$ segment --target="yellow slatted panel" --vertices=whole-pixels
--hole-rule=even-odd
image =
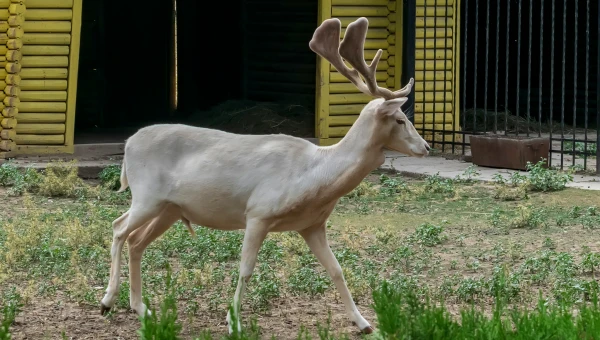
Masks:
[[[454,59],[457,55],[456,48],[455,34],[457,17],[457,5],[454,0],[417,0],[416,15],[416,25],[415,78],[416,82],[415,89],[415,125],[418,130],[422,129],[453,130],[458,119],[458,112],[453,112],[455,102],[457,98],[456,94],[457,86],[455,76],[456,63]],[[430,133],[422,133],[429,142],[435,137]]]
[[[360,17],[366,17],[369,21],[369,27],[365,43],[365,60],[370,63],[378,49],[382,49],[383,53],[377,68],[376,76],[379,86],[394,89],[395,83],[394,70],[397,66],[394,59],[397,47],[395,39],[396,23],[396,1],[375,0],[367,2],[355,0],[330,0],[332,4],[331,9],[331,16],[340,19],[342,26],[342,38],[349,23]],[[333,67],[329,66],[329,78],[327,84],[328,95],[327,106],[327,132],[324,139],[321,133],[320,140],[322,145],[329,145],[334,143],[347,132],[367,103],[374,98],[362,93]]]
[[[79,33],[81,20],[81,0],[26,0],[27,10],[24,15],[24,20],[21,26],[23,32],[20,64],[22,68],[20,72],[18,121],[16,143],[23,146],[34,145],[39,151],[42,146],[60,145],[67,146],[70,139],[67,135],[71,129],[67,103],[70,102],[71,85],[76,86],[77,81],[73,82],[73,68],[72,61],[78,58]]]

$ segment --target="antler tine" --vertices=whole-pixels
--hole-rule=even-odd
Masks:
[[[414,87],[414,78],[410,78],[409,83],[404,87],[401,89],[393,92],[393,98],[397,98],[404,97],[409,96],[407,95],[411,92],[413,85]]]
[[[347,26],[345,35],[339,49],[340,54],[364,79],[369,90],[369,94],[376,97],[382,97],[387,100],[395,98],[393,92],[386,88],[382,88],[377,85],[376,74],[376,69],[383,51],[379,49],[370,65],[367,65],[364,59],[364,44],[368,28],[368,21],[365,17],[361,17]]]
[[[348,79],[362,92],[368,95],[372,95],[372,93],[362,80],[357,70],[348,68],[343,61],[339,51],[340,41],[341,23],[339,19],[335,18],[331,18],[324,21],[314,32],[313,37],[309,43],[309,47],[316,53],[328,61],[343,75]]]

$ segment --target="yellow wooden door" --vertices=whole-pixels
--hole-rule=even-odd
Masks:
[[[456,36],[456,12],[457,0],[416,0],[415,80],[415,126],[427,141],[434,140],[432,132],[426,130],[436,130],[435,140],[451,140],[453,135],[442,131],[451,131],[458,120],[458,107],[455,99],[458,87],[456,80],[456,58],[458,54]]]
[[[82,0],[35,0],[19,1],[11,0],[10,6],[19,8],[9,12],[9,25],[14,24],[15,34],[8,36],[9,41],[6,56],[6,85],[4,92],[7,96],[4,100],[5,110],[12,106],[14,123],[13,144],[9,154],[32,154],[69,153],[73,152],[73,141],[78,62],[79,58],[79,38],[81,23],[81,12]],[[0,0],[0,9],[3,2],[9,0]]]
[[[396,66],[400,64],[395,61],[397,49],[395,36],[396,26],[401,24],[398,19],[398,13],[396,9],[396,1],[380,0],[372,0],[367,2],[358,0],[320,0],[319,24],[327,18],[339,18],[342,24],[342,38],[348,24],[360,17],[365,16],[369,21],[369,28],[365,45],[365,59],[370,62],[379,48],[383,53],[377,69],[377,79],[380,86],[387,87],[391,89],[396,86]],[[352,83],[335,70],[326,60],[319,58],[317,69],[316,131],[316,135],[320,145],[331,145],[337,143],[347,132],[357,118],[362,109],[373,98],[359,92]]]
[[[420,127],[431,128],[434,117],[438,128],[452,130],[459,117],[452,104],[456,98],[454,72],[456,65],[454,58],[456,49],[454,30],[455,29],[456,0],[416,0],[416,7],[415,96],[415,126]],[[369,63],[379,48],[384,53],[378,66],[377,79],[380,85],[396,91],[407,84],[401,84],[402,36],[402,1],[376,0],[367,1],[355,0],[320,0],[318,24],[331,17],[339,18],[342,23],[342,38],[346,26],[357,18],[363,16],[369,19],[369,28],[365,45],[365,58]],[[346,79],[333,68],[326,60],[319,58],[317,69],[316,126],[316,135],[320,145],[331,145],[336,143],[346,134],[366,103],[374,99],[361,93]],[[446,75],[446,78],[437,77],[433,82],[433,72]],[[445,51],[437,44],[437,40],[443,41]],[[437,20],[437,27],[431,20]],[[428,133],[422,133],[427,137]]]

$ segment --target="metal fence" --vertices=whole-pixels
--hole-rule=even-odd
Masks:
[[[441,151],[462,154],[469,154],[469,136],[482,134],[495,135],[548,137],[551,144],[548,164],[563,169],[573,166],[600,173],[600,134],[596,132],[600,126],[600,43],[600,8],[597,0],[459,0],[460,13],[459,30],[454,32],[454,41],[460,44],[459,54],[450,77],[458,77],[459,81],[454,90],[454,96],[459,96],[459,106],[452,109],[460,114],[460,129],[456,131],[442,130],[447,124],[415,124],[420,133],[451,134],[451,138],[433,141],[431,146]],[[446,72],[434,72],[434,82],[450,80]],[[414,33],[414,23],[407,23],[405,37],[410,40]],[[404,78],[422,71],[414,71],[414,64]],[[415,1],[405,1],[407,7],[416,6]],[[434,99],[439,90],[434,86],[432,90]],[[433,20],[434,28],[437,33],[438,20]],[[449,2],[436,1],[438,7]],[[434,50],[433,57],[439,56]]]

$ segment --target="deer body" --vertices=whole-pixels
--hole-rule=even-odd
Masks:
[[[127,140],[121,177],[121,191],[129,186],[133,195],[130,209],[113,222],[112,260],[109,284],[100,306],[103,314],[115,304],[119,288],[121,252],[126,240],[129,244],[130,298],[131,309],[144,316],[147,308],[142,302],[141,259],[145,248],[178,220],[182,220],[193,234],[190,223],[221,230],[244,229],[239,278],[233,301],[233,312],[239,313],[245,289],[254,269],[260,246],[269,232],[298,232],[331,277],[340,295],[349,318],[366,334],[374,330],[356,308],[345,282],[340,266],[326,240],[326,222],[340,197],[351,191],[372,171],[384,162],[384,149],[391,149],[413,156],[422,157],[428,155],[429,147],[400,109],[412,87],[413,80],[404,88],[395,92],[377,87],[374,76],[381,49],[370,66],[365,64],[362,54],[368,22],[364,17],[347,26],[345,39],[339,44],[341,24],[338,19],[328,19],[318,28],[309,45],[317,53],[328,60],[363,92],[378,97],[367,104],[345,137],[334,146],[320,147],[300,138],[284,135],[239,135],[211,129],[175,124],[158,124],[141,129]],[[241,324],[233,325],[228,312],[229,332],[234,325],[241,330]],[[343,62],[342,56],[355,68],[350,70]]]

